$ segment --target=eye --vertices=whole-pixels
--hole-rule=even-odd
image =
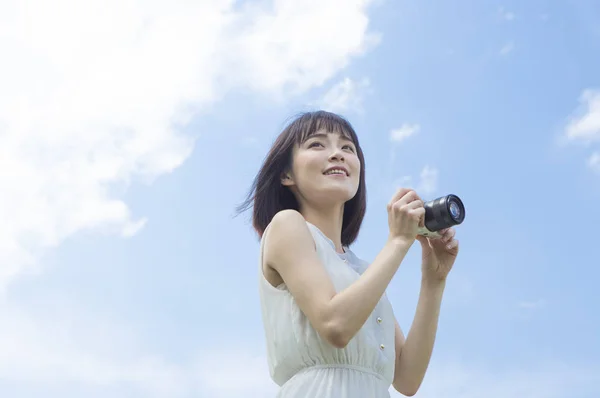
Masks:
[[[310,148],[318,146],[323,146],[320,142],[316,141],[312,141],[314,142],[309,143],[308,148]]]
[[[345,145],[344,144],[343,149],[347,149],[351,151],[351,152],[355,152],[355,150],[353,146],[351,145]]]

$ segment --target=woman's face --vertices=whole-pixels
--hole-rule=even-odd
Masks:
[[[361,165],[354,144],[349,138],[337,133],[329,133],[323,130],[311,136],[303,143],[294,148],[292,158],[292,169],[282,181],[283,184],[290,187],[300,202],[314,202],[318,204],[342,204],[354,197],[359,187]]]

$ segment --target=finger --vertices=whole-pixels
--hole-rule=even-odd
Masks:
[[[458,240],[454,239],[453,240],[449,242],[446,246],[447,249],[450,250],[458,250],[458,246],[459,244]]]
[[[409,213],[411,214],[414,220],[418,220],[419,221],[419,225],[423,222],[425,214],[425,210],[422,206],[412,210],[411,209]]]
[[[396,192],[392,197],[389,203],[391,205],[392,205],[399,200],[410,191],[412,190],[408,188],[399,188]]]
[[[417,199],[414,200],[406,204],[400,206],[401,208],[409,210],[413,210],[424,207],[423,206],[423,202],[421,200]]]
[[[396,192],[392,197],[388,203],[387,205],[388,211],[391,210],[400,199],[402,197],[410,190],[407,188],[401,188],[396,191]]]
[[[395,202],[391,204],[390,208],[394,208],[396,210],[401,210],[406,208],[404,207],[418,200],[417,197],[416,193],[413,192],[415,191],[410,191],[406,193],[405,194],[405,195]]]
[[[420,201],[420,198],[417,193],[413,190],[410,190],[404,194],[397,202],[401,205],[407,204],[416,201]]]
[[[431,248],[432,247],[430,241],[427,237],[421,235],[417,235],[416,238],[422,245],[426,245],[426,246]]]
[[[443,239],[445,242],[449,242],[454,238],[455,234],[455,229],[453,228],[448,228],[443,234]]]
[[[404,203],[401,201],[396,202],[393,206],[393,210],[400,212],[407,212],[410,214],[411,211],[421,208],[423,208],[423,202],[419,200],[415,200],[408,203]]]
[[[423,206],[423,201],[419,200],[415,200],[415,201],[410,203],[409,206],[414,206],[410,211],[416,221],[418,221],[418,225],[420,228],[424,227],[425,215],[425,210]]]

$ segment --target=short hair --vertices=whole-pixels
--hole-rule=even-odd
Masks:
[[[286,126],[276,139],[264,160],[258,173],[244,202],[236,208],[238,214],[253,206],[252,225],[260,238],[274,216],[280,211],[287,209],[299,210],[299,205],[297,199],[289,188],[281,183],[281,176],[291,168],[294,145],[303,143],[311,136],[321,130],[340,134],[350,139],[354,143],[361,166],[359,184],[358,189],[354,197],[345,203],[342,228],[341,241],[342,245],[349,246],[357,239],[366,211],[366,199],[365,166],[364,156],[355,131],[351,124],[343,117],[334,113],[321,110],[317,111],[301,113]]]

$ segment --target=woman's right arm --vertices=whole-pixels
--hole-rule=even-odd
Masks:
[[[400,200],[387,208],[392,213],[401,211],[416,219],[415,223],[407,222],[406,218],[391,217],[393,222],[404,221],[405,226],[415,225],[405,234],[390,233],[390,238],[375,259],[356,282],[337,293],[329,276],[317,255],[313,238],[302,215],[294,210],[281,211],[272,220],[265,243],[264,253],[266,265],[278,272],[301,309],[317,332],[332,345],[339,348],[344,348],[366,321],[385,292],[390,282],[413,242],[416,235],[420,211],[413,211],[418,209],[418,201],[409,197],[404,201]],[[397,232],[398,228],[394,231],[390,224],[390,232]]]

